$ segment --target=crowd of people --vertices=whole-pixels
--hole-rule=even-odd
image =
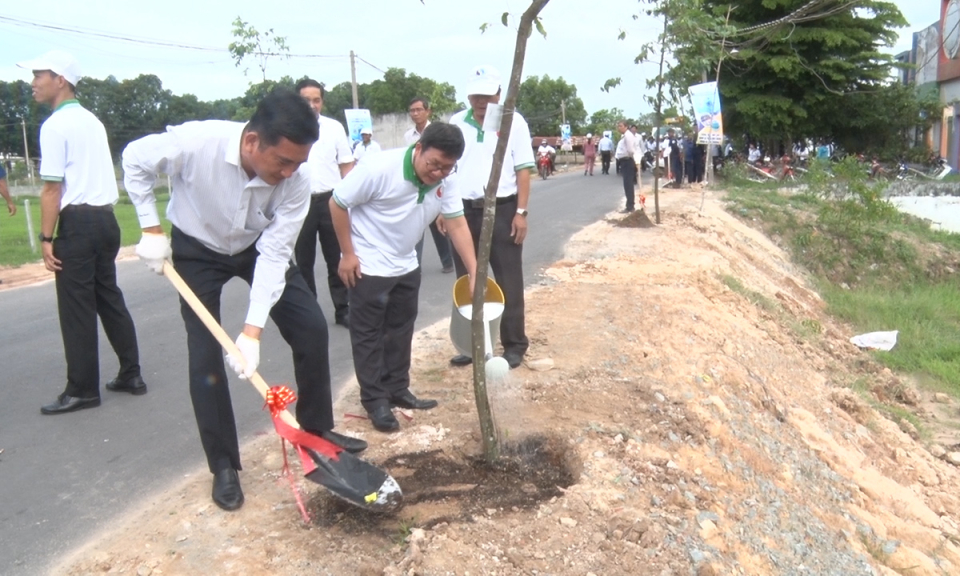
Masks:
[[[389,433],[401,428],[392,408],[431,410],[439,402],[417,397],[410,389],[411,350],[421,279],[420,261],[425,230],[431,229],[444,269],[467,277],[473,291],[486,185],[500,134],[482,129],[488,105],[500,103],[501,73],[490,65],[470,69],[467,80],[468,108],[446,122],[429,122],[429,102],[423,98],[411,100],[408,110],[414,126],[406,133],[406,147],[383,152],[368,132],[352,147],[341,123],[321,115],[325,90],[320,82],[305,78],[292,90],[279,88],[262,98],[248,122],[193,121],[133,141],[121,152],[124,184],[143,230],[135,253],[157,275],[171,265],[218,322],[221,316],[221,292],[225,283],[236,276],[251,286],[243,327],[236,339],[237,354],[224,355],[218,342],[183,299],[180,310],[186,333],[187,381],[201,442],[212,477],[212,499],[223,510],[237,510],[244,502],[239,475],[241,459],[226,367],[241,379],[251,378],[260,364],[260,337],[269,317],[291,349],[298,396],[295,411],[300,428],[352,453],[364,451],[367,442],[334,431],[327,315],[320,308],[314,270],[318,242],[325,261],[334,323],[349,330],[354,369],[359,383],[361,402],[374,429]],[[115,260],[120,246],[120,230],[113,210],[119,191],[103,124],[75,98],[81,67],[69,53],[54,51],[18,65],[32,72],[34,98],[54,111],[40,128],[41,230],[44,266],[54,272],[68,383],[54,401],[40,408],[44,415],[64,414],[101,405],[97,323],[98,316],[121,365],[118,374],[106,384],[107,391],[146,395],[134,321],[117,283]],[[527,352],[522,264],[531,172],[536,167],[528,125],[521,114],[515,114],[498,187],[490,266],[506,298],[499,336],[508,366],[518,368]],[[162,227],[154,188],[161,173],[170,177],[169,230]],[[469,365],[473,358],[457,355],[449,361],[456,366]]]

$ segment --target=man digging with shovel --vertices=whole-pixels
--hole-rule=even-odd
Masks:
[[[173,267],[219,322],[221,287],[236,276],[250,284],[250,302],[243,330],[235,342],[243,358],[227,357],[229,365],[242,379],[252,377],[259,363],[259,337],[269,314],[292,349],[299,396],[295,415],[301,428],[352,453],[360,452],[368,446],[364,441],[335,433],[331,398],[327,324],[316,299],[290,259],[310,202],[309,176],[298,171],[318,137],[317,120],[306,102],[297,94],[281,88],[263,98],[248,124],[222,121],[190,122],[130,143],[123,153],[124,184],[137,210],[143,236],[135,251],[154,272],[162,273],[165,260],[172,255]],[[238,510],[244,500],[237,471],[241,469],[237,433],[220,344],[182,298],[181,311],[187,333],[190,391],[202,443],[210,470],[214,475],[212,498],[224,510]],[[172,224],[171,239],[164,235],[157,212],[153,189],[159,173],[169,174],[172,187],[167,213]]]

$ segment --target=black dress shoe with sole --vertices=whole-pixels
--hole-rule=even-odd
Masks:
[[[226,468],[214,474],[212,497],[215,503],[222,509],[228,511],[238,510],[244,504],[244,496],[240,484],[239,477],[237,471],[231,468]]]
[[[400,424],[388,406],[383,406],[376,408],[373,412],[368,412],[368,416],[376,430],[383,432],[392,432],[400,430]]]
[[[351,437],[337,433],[332,430],[323,431],[307,430],[306,431],[319,437],[337,446],[350,453],[360,453],[368,447],[367,442],[361,439]]]
[[[450,364],[454,366],[466,366],[472,364],[473,360],[472,357],[460,354],[455,356],[450,359]]]
[[[57,397],[56,401],[50,404],[41,407],[41,413],[48,415],[67,413],[83,409],[97,407],[101,405],[101,399],[98,397],[93,397],[83,398],[70,396],[64,393]]]
[[[390,401],[392,406],[409,409],[425,410],[434,408],[438,406],[438,401],[433,399],[419,399],[411,392],[408,389],[407,391],[397,396],[392,397]]]
[[[341,316],[337,316],[335,320],[335,324],[342,326],[349,329],[350,322],[349,321],[349,313]]]
[[[507,362],[510,368],[513,369],[518,367],[522,364],[523,360],[523,355],[514,353],[504,352],[503,357]]]
[[[147,386],[141,376],[135,376],[124,381],[122,381],[118,378],[112,380],[106,383],[106,389],[116,392],[127,392],[134,395],[142,395],[147,393]]]

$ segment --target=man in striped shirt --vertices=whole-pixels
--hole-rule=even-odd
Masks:
[[[236,276],[252,285],[244,327],[236,342],[244,358],[227,357],[229,365],[242,378],[250,378],[259,364],[259,339],[269,314],[292,349],[299,396],[295,414],[302,428],[355,453],[367,448],[365,442],[333,432],[327,324],[317,302],[297,267],[291,264],[294,246],[310,203],[309,175],[298,170],[318,137],[318,123],[308,104],[296,92],[280,89],[264,97],[248,124],[220,121],[190,122],[130,143],[123,153],[124,182],[144,232],[136,252],[150,268],[161,274],[164,260],[171,255],[177,271],[219,322],[221,287]],[[180,311],[186,327],[191,398],[210,471],[214,474],[213,499],[224,510],[238,509],[244,501],[237,471],[241,469],[237,433],[220,345],[183,300]],[[173,226],[168,240],[161,227],[152,191],[159,173],[169,174],[172,188],[167,214]]]

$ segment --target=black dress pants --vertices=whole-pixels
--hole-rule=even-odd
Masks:
[[[295,248],[295,259],[309,289],[316,298],[317,292],[315,276],[316,248],[318,239],[327,269],[327,279],[331,298],[335,308],[335,320],[342,320],[348,315],[348,298],[347,289],[338,274],[341,252],[332,221],[329,204],[332,192],[312,194],[310,208],[302,227]]]
[[[67,382],[65,393],[70,396],[86,398],[99,397],[99,363],[97,317],[101,320],[106,335],[119,360],[118,378],[124,380],[140,375],[139,355],[135,327],[117,283],[115,261],[120,245],[121,233],[111,206],[70,205],[61,210],[57,235],[53,245],[54,254],[61,262],[62,269],[55,274],[59,317],[67,367]]]
[[[635,203],[636,164],[633,158],[627,157],[619,159],[620,168],[626,200],[626,210],[633,210]]]
[[[349,325],[355,370],[360,387],[362,405],[369,413],[381,406],[388,406],[391,398],[398,396],[409,388],[412,340],[418,311],[418,298],[421,281],[421,269],[417,269],[399,277],[381,277],[364,274],[350,291],[351,320]]]
[[[522,264],[522,244],[516,244],[511,234],[512,221],[515,216],[517,207],[517,200],[515,195],[504,203],[497,202],[490,258],[490,264],[494,277],[504,294],[505,306],[500,325],[500,339],[504,352],[524,356],[529,346],[529,341],[525,333],[525,319],[524,288]],[[465,215],[474,243],[477,251],[483,217],[483,207],[468,207],[465,202]],[[454,250],[454,258],[457,276],[463,276],[468,272],[459,256]]]
[[[331,430],[334,425],[331,396],[327,324],[315,297],[310,291],[297,267],[292,264],[286,275],[286,285],[280,298],[269,313],[284,339],[292,347],[295,376],[297,387],[296,417],[302,428],[320,431]],[[185,301],[181,300],[181,314],[186,328],[189,365],[190,393],[202,443],[210,471],[215,473],[226,468],[241,469],[236,425],[229,390],[222,348]],[[216,252],[174,227],[171,234],[174,267],[212,315],[220,322],[220,300],[223,284],[238,276],[248,283],[252,282],[258,252],[254,245],[239,254],[225,255]]]
[[[611,161],[611,151],[601,151],[601,160],[602,174],[609,174],[609,172]]]

